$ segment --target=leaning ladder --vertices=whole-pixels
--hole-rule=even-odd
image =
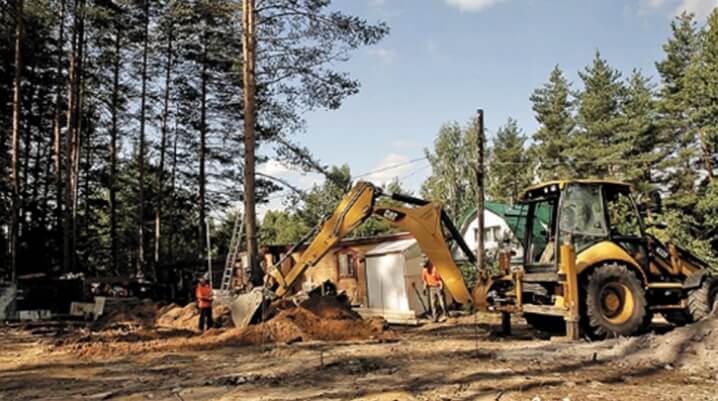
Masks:
[[[235,220],[231,239],[221,283],[220,289],[223,291],[229,291],[233,276],[235,264],[239,253],[242,241],[244,226],[244,220],[242,217],[242,213],[238,213]]]

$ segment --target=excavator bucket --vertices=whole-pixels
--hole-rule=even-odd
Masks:
[[[235,327],[240,328],[248,326],[253,320],[261,308],[266,298],[262,288],[255,288],[249,292],[240,295],[231,303],[231,316]]]

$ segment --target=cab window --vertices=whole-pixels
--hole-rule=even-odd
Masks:
[[[577,251],[584,249],[592,243],[607,237],[607,231],[605,220],[601,187],[596,185],[586,185],[574,184],[568,186],[564,193],[560,211],[560,223],[561,241],[566,242],[570,237]]]
[[[640,221],[632,200],[627,192],[610,188],[606,188],[605,192],[607,209],[609,218],[609,229],[612,236],[623,237],[640,237],[641,233]]]
[[[530,263],[540,265],[548,265],[553,264],[555,257],[555,251],[556,247],[553,228],[554,224],[554,212],[557,198],[553,197],[536,202],[531,204],[529,218],[530,225],[528,233],[529,238],[528,245],[529,259]]]

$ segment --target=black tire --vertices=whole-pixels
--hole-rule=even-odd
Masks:
[[[641,282],[631,270],[623,265],[613,263],[601,266],[595,269],[588,278],[588,284],[586,288],[586,334],[594,338],[604,338],[614,336],[627,336],[640,333],[645,330],[650,323],[651,315],[648,310],[644,287]]]
[[[550,333],[561,333],[565,331],[565,322],[563,318],[555,316],[544,315],[532,313],[524,313],[523,315],[528,324],[533,328],[539,331]]]
[[[711,278],[704,280],[701,286],[689,292],[688,297],[688,311],[693,320],[697,322],[711,315],[715,306],[716,296],[718,293],[718,281]]]
[[[693,318],[692,318],[691,314],[684,310],[677,310],[673,311],[668,311],[662,312],[663,317],[670,323],[678,327],[684,326],[693,322]]]

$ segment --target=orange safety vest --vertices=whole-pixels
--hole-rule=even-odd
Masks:
[[[436,287],[440,286],[441,278],[433,265],[430,269],[423,269],[422,274],[422,279],[425,284],[430,287]]]
[[[196,296],[199,308],[208,308],[212,306],[212,291],[208,284],[199,284],[196,289]]]

